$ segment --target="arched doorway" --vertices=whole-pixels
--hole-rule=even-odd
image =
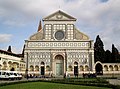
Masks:
[[[101,64],[99,63],[97,63],[95,67],[96,73],[98,75],[103,75],[103,68]]]
[[[55,55],[56,67],[56,75],[59,76],[64,74],[64,59],[62,55],[57,55],[56,57]]]
[[[74,62],[74,75],[77,76],[78,76],[78,63],[76,62]]]
[[[44,62],[41,62],[41,75],[45,75],[45,66]]]

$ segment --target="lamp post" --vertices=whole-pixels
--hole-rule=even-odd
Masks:
[[[0,72],[1,70],[2,65],[0,63]]]
[[[0,63],[0,71],[2,66]]]
[[[26,73],[26,77],[28,80],[28,53],[26,53],[26,57],[27,55],[26,60],[26,71],[25,69]]]

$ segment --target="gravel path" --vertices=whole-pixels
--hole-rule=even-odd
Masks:
[[[116,85],[120,85],[120,79],[107,79],[107,82],[108,80],[110,84]]]

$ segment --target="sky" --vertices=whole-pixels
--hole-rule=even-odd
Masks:
[[[8,50],[7,49],[10,44],[12,47],[12,51],[16,53],[21,53],[25,42],[31,35],[37,32],[39,21],[43,18],[59,10],[61,10],[66,13],[76,18],[77,20],[75,24],[78,29],[82,32],[88,35],[90,38],[91,39],[95,41],[97,35],[99,35],[102,40],[103,41],[105,50],[109,49],[110,51],[111,49],[112,44],[114,44],[120,52],[120,0],[0,0],[0,49],[4,50]]]

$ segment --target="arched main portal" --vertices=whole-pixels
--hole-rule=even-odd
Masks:
[[[98,75],[103,75],[103,68],[101,64],[99,63],[97,63],[95,67],[96,73]]]
[[[56,67],[56,75],[59,76],[64,74],[64,59],[62,55],[57,55],[56,57],[55,55]]]

